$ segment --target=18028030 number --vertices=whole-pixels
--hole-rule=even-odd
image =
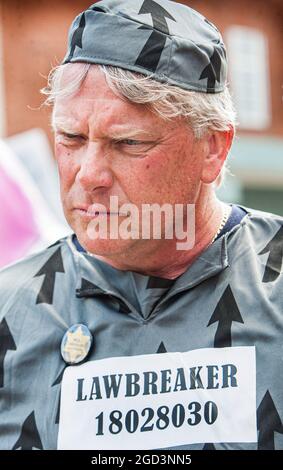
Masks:
[[[170,425],[176,428],[187,425],[192,426],[197,426],[203,419],[208,426],[212,424],[216,421],[218,414],[218,409],[216,404],[212,401],[208,401],[202,406],[199,402],[193,401],[187,405],[187,409],[183,404],[177,404],[171,409],[166,405],[161,406],[155,410],[149,407],[144,408],[139,414],[137,410],[131,409],[124,414],[119,410],[112,410],[105,419],[105,413],[101,412],[95,419],[97,420],[97,427],[96,436],[104,435],[105,431],[113,435],[119,434],[123,429],[129,433],[154,431],[154,429],[163,430]]]

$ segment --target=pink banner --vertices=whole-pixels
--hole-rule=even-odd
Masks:
[[[25,195],[22,188],[9,176],[8,176],[0,166],[0,267],[5,265],[25,255],[36,241],[39,237],[39,232],[34,219],[33,210],[29,201]]]

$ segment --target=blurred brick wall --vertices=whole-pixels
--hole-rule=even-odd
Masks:
[[[263,134],[283,136],[283,81],[282,83],[283,71],[282,51],[283,43],[283,0],[224,0],[191,0],[182,2],[198,10],[214,23],[215,23],[225,37],[225,29],[230,25],[239,25],[252,27],[260,30],[267,36],[269,47],[269,72],[271,84],[271,101],[272,123],[271,128],[263,132],[252,132],[257,135]],[[241,131],[242,133],[251,134],[251,131]]]
[[[3,0],[2,5],[4,69],[6,104],[6,132],[8,136],[35,127],[43,128],[51,139],[51,133],[49,127],[49,109],[38,109],[44,98],[39,91],[46,83],[46,77],[51,67],[57,64],[64,57],[66,46],[66,40],[69,26],[74,16],[91,4],[91,1],[83,0],[70,1],[66,0],[24,0]]]
[[[49,117],[50,111],[46,109],[38,109],[43,100],[43,96],[38,92],[46,83],[46,79],[41,76],[46,76],[51,67],[61,60],[65,53],[67,33],[70,24],[75,15],[94,2],[86,0],[25,0],[2,0],[2,15],[4,68],[6,103],[6,122],[7,136],[34,127],[40,127],[44,129],[52,140],[49,124]],[[282,0],[255,0],[251,1],[241,0],[192,0],[183,2],[197,9],[215,23],[223,33],[229,24],[247,25],[259,28],[267,35],[269,41],[271,86],[272,92],[272,129],[265,133],[276,135],[283,135],[282,77],[283,73],[282,55],[283,35],[282,23],[283,4]]]

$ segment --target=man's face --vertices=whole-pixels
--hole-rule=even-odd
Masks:
[[[140,211],[142,204],[187,204],[196,202],[200,186],[200,181],[203,162],[203,143],[196,140],[186,124],[180,120],[168,122],[155,115],[143,105],[132,104],[114,94],[107,85],[103,73],[96,66],[92,66],[80,90],[76,94],[63,98],[57,98],[54,109],[55,137],[55,148],[61,183],[61,197],[66,218],[84,248],[91,253],[111,257],[121,254],[130,255],[146,253],[150,248],[154,249],[164,240],[120,239],[89,239],[89,225],[94,216],[88,214],[88,209],[94,204],[103,204],[109,211],[111,195],[118,197],[119,207],[126,203],[135,204]],[[123,221],[126,216],[121,214],[119,221]],[[108,213],[107,219],[117,215]],[[79,65],[74,63],[70,68]]]

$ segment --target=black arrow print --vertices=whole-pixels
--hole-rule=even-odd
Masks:
[[[61,383],[65,369],[67,366],[65,365],[58,375],[55,380],[52,384],[52,387],[58,385],[62,386],[61,385]],[[55,420],[55,424],[58,424],[59,422],[60,411],[61,397],[61,389],[59,392],[58,398],[58,402],[56,415]]]
[[[23,424],[20,436],[14,446],[12,450],[18,450],[16,449],[25,450],[32,450],[34,449],[43,450],[41,439],[37,428],[34,414],[34,410],[26,419]]]
[[[64,365],[62,369],[52,384],[51,387],[61,384],[61,383],[65,369],[66,369],[67,365]]]
[[[58,240],[52,244],[47,247],[48,249],[51,248],[52,248],[58,245],[62,244],[62,240],[60,239]]]
[[[157,353],[166,353],[167,351],[163,342],[161,342],[158,348]]]
[[[283,256],[283,225],[275,235],[272,239],[259,254],[260,255],[264,254],[269,252],[269,257],[268,257],[263,277],[262,282],[266,283],[275,281],[281,273]]]
[[[76,290],[76,296],[80,298],[83,297],[92,297],[98,295],[103,295],[105,294],[103,290],[96,285],[84,278],[82,278],[81,281],[81,287],[77,289]]]
[[[125,302],[117,296],[111,295],[104,291],[100,288],[91,282],[86,279],[82,278],[81,284],[81,288],[77,289],[76,290],[76,296],[79,298],[86,297],[103,296],[110,300],[118,307],[118,311],[124,314],[128,314],[132,311],[131,310]]]
[[[76,47],[78,47],[82,49],[82,38],[84,30],[86,24],[85,19],[85,13],[83,13],[80,19],[80,20],[79,24],[77,28],[73,33],[73,35],[71,41],[71,46],[69,57],[64,61],[69,63],[73,56]]]
[[[213,54],[210,58],[210,62],[204,69],[201,74],[199,79],[203,79],[207,78],[207,90],[211,92],[215,89],[215,85],[216,81],[220,82],[221,62],[221,58],[219,53],[217,49],[215,47]]]
[[[272,398],[268,390],[267,390],[257,410],[257,427],[259,431],[258,440],[258,450],[275,450],[274,441],[274,433],[275,431],[283,434],[283,429],[282,422],[276,408]]]
[[[34,277],[38,277],[39,276],[44,275],[45,277],[38,295],[36,300],[36,304],[44,303],[51,304],[53,303],[53,297],[55,281],[56,272],[65,273],[64,269],[61,252],[61,247],[59,247],[42,267]]]
[[[153,0],[144,0],[142,5],[138,14],[151,14],[153,26],[154,29],[151,34],[139,55],[135,63],[136,64],[154,72],[157,68],[160,58],[166,43],[166,34],[169,34],[169,29],[166,20],[166,18],[176,21],[167,11]],[[139,29],[153,30],[150,26],[143,25]]]
[[[4,317],[2,321],[0,324],[0,387],[1,389],[4,385],[4,361],[6,354],[8,350],[17,350],[16,345],[5,318]]]
[[[211,443],[206,443],[203,448],[202,450],[216,450],[215,446]]]
[[[58,398],[58,402],[56,415],[55,420],[55,424],[58,424],[59,423],[60,415],[61,398],[61,387],[59,393]]]
[[[176,280],[174,279],[168,279],[156,277],[151,277],[153,276],[149,277],[147,284],[146,289],[168,289],[174,284]]]
[[[230,286],[228,285],[216,307],[210,320],[207,326],[209,326],[218,321],[218,326],[216,332],[214,342],[214,348],[231,347],[232,343],[231,334],[231,327],[233,321],[241,323],[244,323],[232,291]]]

